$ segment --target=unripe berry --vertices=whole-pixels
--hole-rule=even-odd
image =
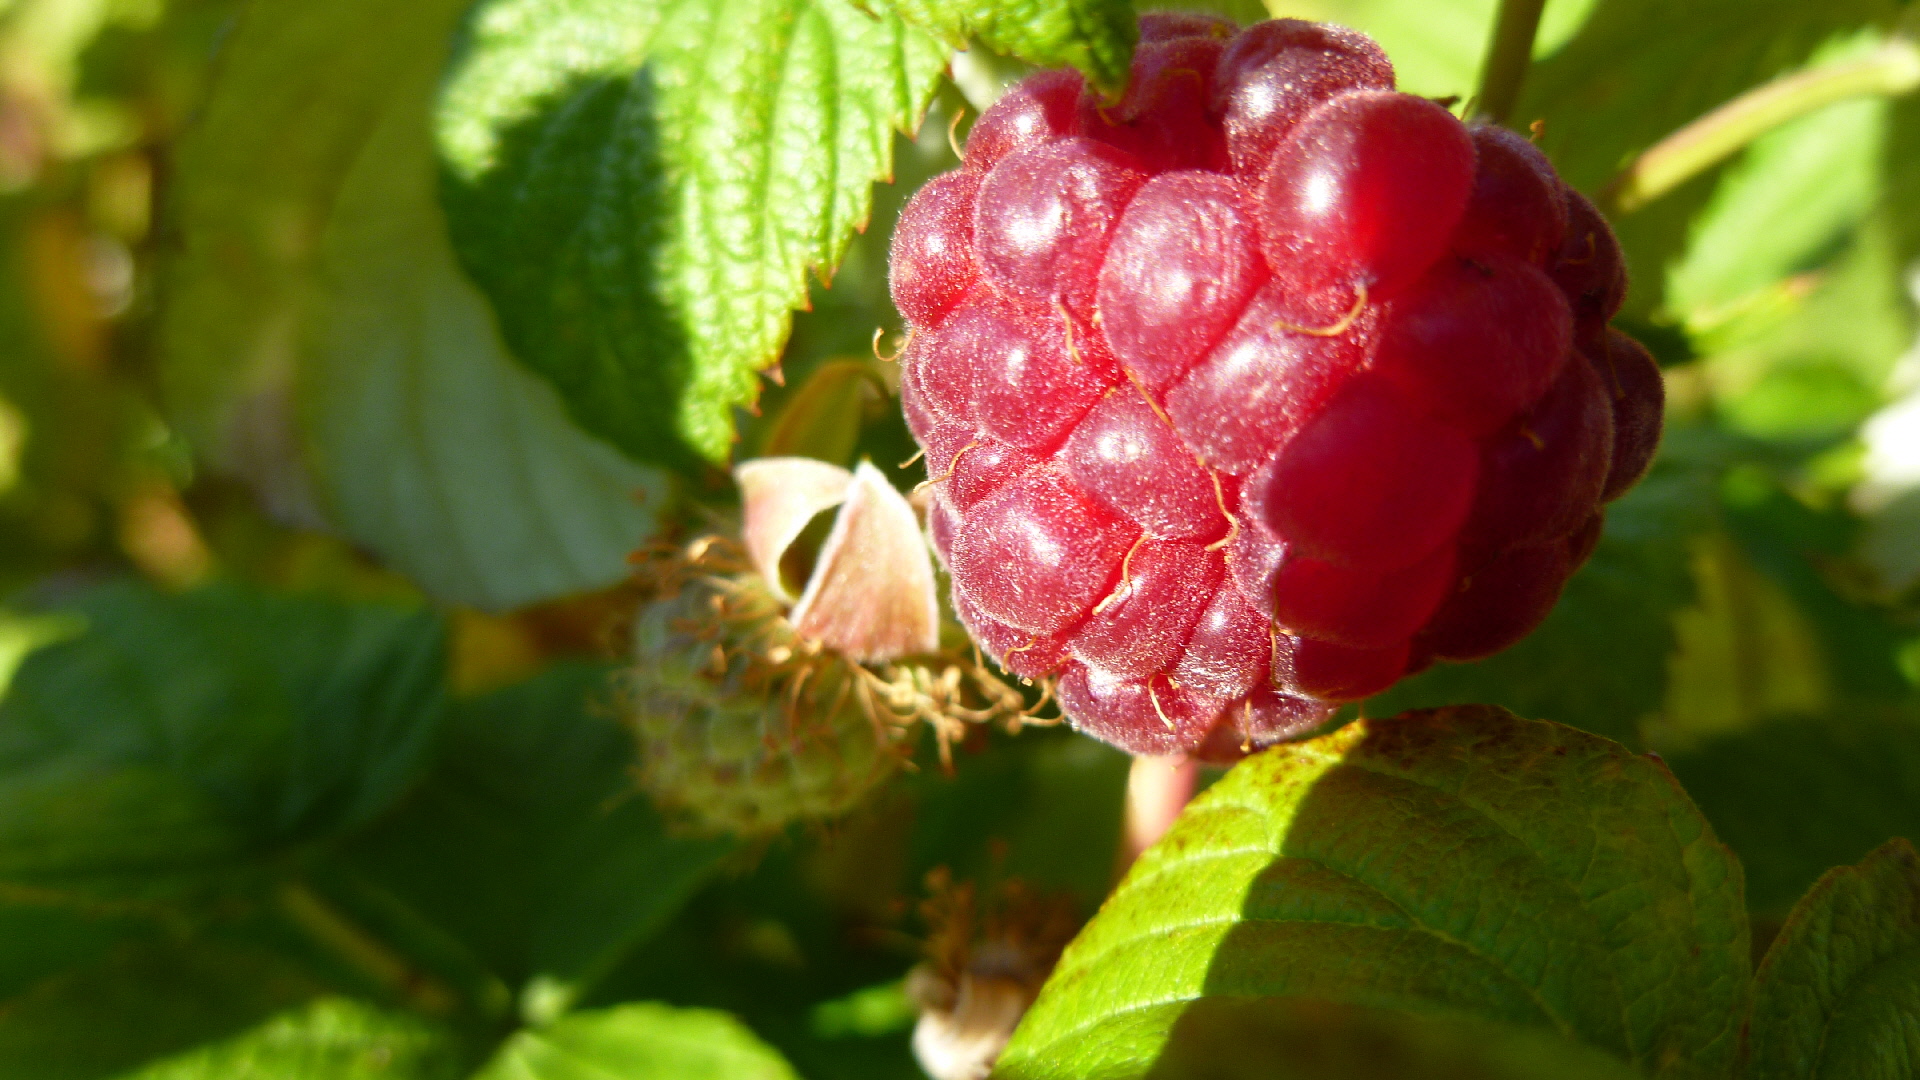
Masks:
[[[831,818],[844,812],[901,764],[901,755],[860,707],[851,682],[858,677],[851,664],[828,651],[809,648],[786,621],[777,602],[757,576],[747,572],[725,579],[690,579],[679,590],[643,606],[634,624],[634,663],[626,678],[626,708],[641,747],[642,784],[657,803],[703,831],[753,836],[776,832],[793,822]]]

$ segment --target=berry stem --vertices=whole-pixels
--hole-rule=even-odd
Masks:
[[[1533,47],[1545,0],[1501,0],[1483,68],[1481,84],[1475,94],[1474,115],[1496,124],[1505,124],[1515,107],[1531,63]]]
[[[1192,797],[1198,775],[1198,763],[1184,756],[1161,757],[1141,755],[1134,758],[1128,777],[1124,831],[1118,869],[1123,872],[1142,853],[1161,838]]]
[[[1621,212],[1634,211],[1729,157],[1775,127],[1835,103],[1858,96],[1899,96],[1920,88],[1920,50],[1911,38],[1898,34],[1867,55],[1796,72],[1755,87],[1678,130],[1644,152],[1607,186],[1606,199]]]

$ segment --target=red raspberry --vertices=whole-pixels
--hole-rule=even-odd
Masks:
[[[931,540],[953,576],[955,610],[979,645],[1022,678],[1056,677],[1064,711],[1078,728],[1134,752],[1225,756],[1312,728],[1343,702],[1374,694],[1432,661],[1481,658],[1514,643],[1542,620],[1598,538],[1602,506],[1641,477],[1660,438],[1659,369],[1640,345],[1607,326],[1627,287],[1618,245],[1604,221],[1520,135],[1462,123],[1433,102],[1393,91],[1392,67],[1371,40],[1340,28],[1282,19],[1241,30],[1207,16],[1145,15],[1127,93],[1104,103],[1073,72],[1041,72],[1013,89],[973,127],[962,168],[926,185],[904,211],[892,247],[893,295],[913,330],[903,358],[902,397],[910,428],[928,455]]]

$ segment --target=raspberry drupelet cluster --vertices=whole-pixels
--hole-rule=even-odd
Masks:
[[[1663,384],[1646,349],[1607,325],[1627,289],[1619,248],[1604,220],[1527,139],[1496,126],[1463,123],[1437,103],[1395,91],[1392,66],[1371,39],[1338,27],[1283,19],[1244,28],[1203,15],[1143,15],[1130,83],[1118,103],[1105,102],[1072,71],[1042,71],[1014,87],[972,127],[961,168],[927,183],[904,211],[892,243],[892,293],[911,330],[902,357],[902,399],[910,428],[927,455],[932,542],[951,574],[955,611],[981,647],[1016,676],[1057,677],[1059,702],[1075,727],[1133,752],[1225,756],[1299,733],[1430,663],[1490,656],[1533,630],[1597,542],[1603,504],[1640,479],[1660,437]]]

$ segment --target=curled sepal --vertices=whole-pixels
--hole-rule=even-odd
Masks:
[[[795,598],[784,588],[779,570],[781,558],[814,516],[845,501],[854,477],[844,468],[802,456],[753,459],[736,466],[732,473],[741,491],[744,514],[743,539],[754,568],[765,580],[770,593],[783,604],[792,604]]]
[[[881,662],[912,654],[932,653],[938,650],[939,612],[932,564],[915,513],[906,500],[870,462],[860,463],[801,599],[790,614],[795,630],[859,662]]]

